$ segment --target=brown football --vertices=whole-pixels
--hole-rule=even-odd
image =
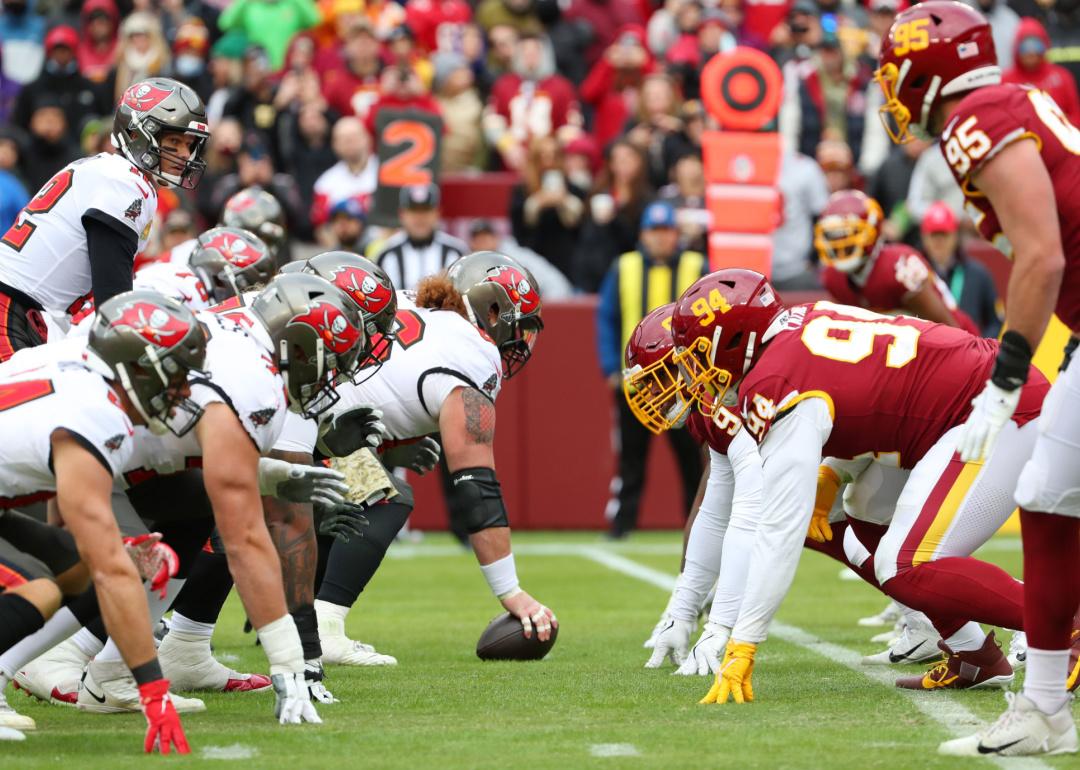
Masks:
[[[554,645],[558,634],[558,628],[553,628],[550,638],[545,642],[538,641],[535,631],[531,638],[526,638],[520,621],[509,613],[503,613],[491,621],[481,635],[477,643],[476,654],[481,660],[539,660],[546,656]]]

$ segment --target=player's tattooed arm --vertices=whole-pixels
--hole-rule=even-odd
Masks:
[[[464,410],[466,434],[469,443],[485,445],[492,444],[494,439],[496,413],[494,403],[486,396],[478,390],[471,388],[462,390],[462,398]]]
[[[281,561],[286,602],[290,612],[314,602],[314,584],[318,553],[311,505],[294,503],[271,497],[263,497],[263,504],[267,525]],[[269,456],[289,462],[310,464],[312,456],[301,453],[273,451]]]

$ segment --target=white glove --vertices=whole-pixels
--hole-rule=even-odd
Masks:
[[[1022,390],[1021,386],[1008,392],[988,380],[985,388],[972,402],[972,411],[962,428],[957,447],[963,462],[976,462],[985,459],[990,453],[999,433],[1012,416],[1018,404]]]
[[[675,666],[681,665],[686,658],[689,647],[690,637],[696,627],[696,622],[671,618],[656,637],[652,654],[644,667],[650,669],[659,668],[664,662],[665,658],[669,658]]]
[[[292,464],[282,460],[263,457],[259,461],[259,479],[260,493],[295,503],[315,503],[333,506],[344,502],[344,496],[349,490],[343,474],[335,470],[319,465]]]
[[[305,670],[304,674],[310,700],[324,704],[332,704],[340,702],[326,687],[324,683],[325,676],[321,659],[305,660]]]
[[[317,724],[322,722],[309,697],[304,671],[281,674],[272,674],[271,679],[276,698],[274,713],[280,724],[300,724],[304,721]]]
[[[684,676],[706,676],[716,672],[724,658],[725,650],[730,634],[730,629],[711,622],[707,622],[698,640],[683,663],[675,673]]]

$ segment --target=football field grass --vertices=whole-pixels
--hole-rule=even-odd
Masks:
[[[883,608],[883,598],[864,584],[839,581],[837,563],[807,552],[770,640],[759,650],[754,679],[756,702],[743,706],[698,706],[710,680],[669,676],[672,669],[643,670],[648,651],[640,647],[663,607],[679,559],[679,533],[646,533],[619,544],[603,543],[596,534],[532,533],[515,535],[522,586],[556,610],[561,624],[559,642],[546,660],[534,663],[482,663],[473,654],[477,637],[500,608],[491,597],[472,557],[443,536],[429,536],[419,545],[397,545],[348,620],[349,634],[399,658],[397,667],[364,669],[330,668],[328,686],[342,703],[319,707],[325,724],[283,727],[272,721],[272,694],[206,695],[207,712],[183,717],[193,755],[165,758],[140,755],[144,720],[138,715],[98,716],[41,704],[8,689],[10,703],[37,720],[39,730],[20,743],[0,743],[0,770],[130,768],[153,765],[300,769],[313,768],[714,768],[924,768],[1003,767],[1031,770],[1080,766],[1078,757],[1029,760],[956,759],[936,756],[936,744],[998,715],[1005,705],[1000,691],[906,695],[889,686],[886,675],[914,670],[859,667],[856,656],[881,649],[867,641],[876,630],[856,627],[855,620]],[[265,658],[251,636],[242,634],[243,614],[234,594],[214,637],[216,652],[240,669],[265,671]],[[1018,538],[1001,536],[981,553],[1016,573],[1020,562]]]

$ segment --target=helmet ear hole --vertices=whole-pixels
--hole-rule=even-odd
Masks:
[[[727,347],[728,350],[735,350],[740,346],[743,334],[742,330],[739,330],[731,339]]]
[[[920,89],[926,84],[927,76],[921,73],[911,80],[911,87],[915,89]]]

